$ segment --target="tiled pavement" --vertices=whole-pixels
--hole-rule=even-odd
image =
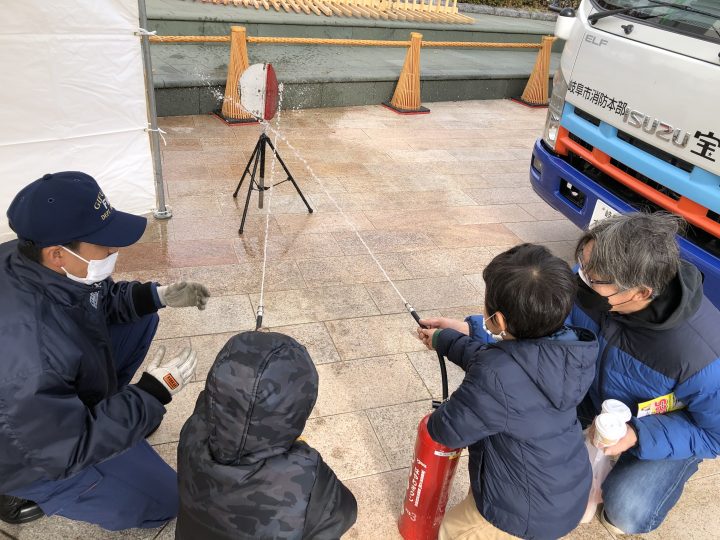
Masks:
[[[356,227],[404,296],[424,315],[462,316],[479,312],[483,299],[482,269],[492,257],[507,246],[523,241],[542,242],[568,260],[579,230],[535,196],[528,184],[529,152],[543,125],[545,110],[529,110],[506,100],[431,104],[431,115],[402,117],[379,107],[285,111],[275,123],[301,156],[279,141],[280,152],[317,212],[309,216],[288,182],[278,187],[272,194],[265,303],[265,324],[293,336],[308,347],[320,373],[320,395],[305,435],[359,499],[359,520],[346,538],[397,539],[395,522],[403,492],[417,423],[441,391],[435,357],[413,337],[414,323],[351,228]],[[160,454],[174,466],[179,429],[190,413],[216,353],[232,333],[253,328],[259,293],[266,209],[259,212],[255,195],[244,236],[237,234],[244,199],[230,196],[261,130],[258,126],[228,127],[210,116],[162,118],[161,127],[167,132],[163,166],[174,217],[166,222],[151,222],[141,243],[121,251],[117,279],[202,280],[214,294],[206,311],[164,309],[155,345],[166,344],[170,354],[191,343],[200,353],[196,381],[175,397],[159,430],[149,439]],[[712,509],[720,496],[718,461],[704,463],[664,525],[647,538],[717,539],[720,515]],[[173,538],[174,523],[160,529],[111,533],[60,518],[47,518],[23,527],[4,527],[5,534],[18,539]],[[569,538],[613,539],[598,521],[578,528]],[[455,482],[452,501],[457,502],[468,489],[465,457]],[[449,365],[451,386],[458,385],[462,374]],[[313,168],[317,180],[306,170],[302,158]],[[345,211],[351,226],[330,199]]]

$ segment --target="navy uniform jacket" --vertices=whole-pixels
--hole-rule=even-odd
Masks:
[[[161,422],[165,409],[158,399],[133,385],[118,388],[107,324],[132,322],[140,318],[137,306],[146,306],[151,284],[106,281],[90,286],[75,282],[18,254],[15,240],[0,246],[0,493],[7,493],[37,481],[62,479],[128,449],[141,440]],[[148,312],[157,310],[151,300]]]

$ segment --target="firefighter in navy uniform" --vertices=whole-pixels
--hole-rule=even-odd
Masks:
[[[178,510],[176,475],[144,439],[161,424],[166,405],[194,374],[197,353],[187,348],[177,357],[162,364],[164,349],[160,349],[137,384],[128,384],[146,355],[158,325],[158,309],[165,306],[204,308],[209,297],[206,287],[195,283],[178,283],[163,287],[155,283],[115,282],[110,278],[120,248],[138,242],[146,227],[146,218],[114,210],[92,176],[72,171],[45,175],[18,192],[6,214],[18,239],[0,245],[0,374],[0,502],[0,519],[8,523],[21,523],[54,514],[92,523],[113,531],[133,527],[156,527],[175,517]]]

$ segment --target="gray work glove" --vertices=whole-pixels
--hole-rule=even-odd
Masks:
[[[192,282],[180,282],[164,286],[157,287],[157,293],[162,304],[169,307],[196,307],[200,310],[204,310],[206,306],[210,294],[207,288],[203,284]]]
[[[147,367],[146,372],[157,380],[169,391],[171,395],[180,391],[190,380],[195,372],[197,364],[197,354],[192,348],[184,348],[177,357],[162,365],[160,365],[165,353],[165,346],[160,346],[153,359]]]

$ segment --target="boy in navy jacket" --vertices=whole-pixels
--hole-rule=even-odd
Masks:
[[[523,244],[498,255],[482,272],[486,284],[484,329],[496,342],[484,344],[455,330],[434,328],[419,330],[420,339],[466,371],[462,384],[430,417],[428,427],[431,438],[454,449],[469,446],[471,491],[465,501],[448,512],[441,527],[440,540],[455,538],[505,538],[554,539],[565,535],[577,526],[586,508],[592,473],[575,410],[593,381],[598,345],[595,335],[585,329],[568,327],[563,324],[572,307],[576,288],[575,277],[568,265],[540,245]],[[431,319],[420,322],[432,327],[437,322]]]

